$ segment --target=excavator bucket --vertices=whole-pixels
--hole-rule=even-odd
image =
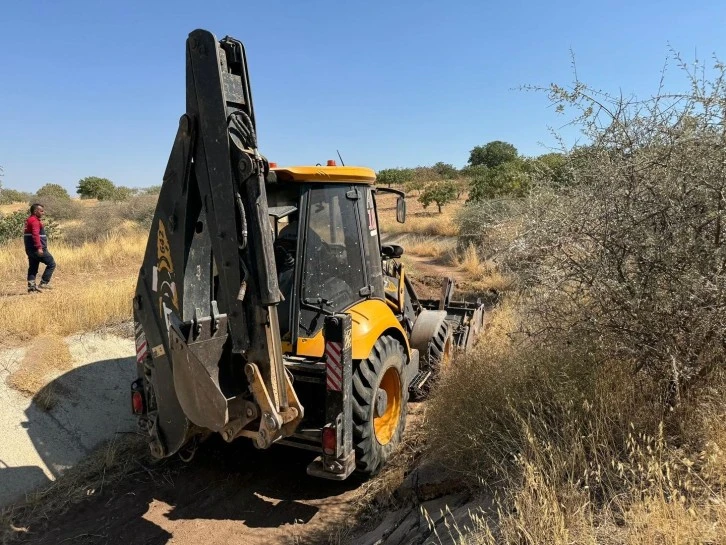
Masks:
[[[293,428],[303,415],[284,369],[276,307],[281,298],[277,280],[264,182],[269,166],[257,149],[256,126],[243,44],[231,37],[219,41],[208,31],[196,30],[189,35],[186,52],[187,110],[181,119],[164,178],[134,299],[139,379],[132,386],[133,407],[150,436],[152,454],[165,457],[181,449],[194,435],[208,431],[220,432],[228,441],[241,434],[251,436],[259,447],[267,447]]]

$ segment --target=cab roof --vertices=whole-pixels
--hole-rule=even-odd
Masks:
[[[363,183],[371,185],[375,183],[376,175],[374,170],[366,167],[348,166],[302,166],[280,167],[274,166],[270,170],[276,173],[278,181],[285,182],[316,182],[339,183]]]

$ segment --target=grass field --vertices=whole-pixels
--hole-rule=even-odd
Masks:
[[[442,213],[438,213],[435,203],[425,209],[415,196],[407,196],[406,200],[407,212],[406,222],[402,224],[396,221],[396,195],[390,194],[379,194],[377,198],[378,214],[383,232],[388,234],[411,233],[422,235],[456,236],[460,233],[454,219],[456,214],[466,200],[466,196],[462,195],[461,199],[444,207]]]
[[[27,260],[20,241],[0,246],[0,311],[5,318],[0,325],[0,345],[17,345],[42,335],[68,335],[76,332],[91,330],[125,321],[131,317],[131,300],[148,233],[129,222],[122,222],[118,230],[99,239],[81,243],[77,240],[51,241],[49,248],[57,263],[53,291],[40,294],[27,294],[25,282]],[[432,206],[426,211],[415,198],[407,198],[408,216],[406,224],[400,224],[395,221],[395,196],[383,194],[379,200],[381,229],[385,233],[415,232],[424,236],[416,248],[430,247],[435,253],[437,246],[431,244],[424,235],[439,235],[452,236],[457,233],[453,218],[461,204],[454,203],[446,207],[443,214],[438,214]],[[0,206],[0,213],[9,213],[27,207],[23,202]],[[73,232],[78,229],[79,218],[61,223],[61,231]],[[79,201],[84,208],[98,206],[96,200]]]
[[[28,341],[40,335],[50,334],[64,336],[72,333],[91,330],[129,320],[131,316],[131,300],[147,237],[147,233],[132,230],[115,234],[94,242],[89,242],[76,246],[62,242],[50,242],[49,247],[57,262],[57,268],[53,279],[54,289],[40,294],[26,294],[27,259],[20,243],[0,246],[0,312],[4,318],[0,326],[0,342],[7,345]]]

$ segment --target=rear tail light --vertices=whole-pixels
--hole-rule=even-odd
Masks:
[[[325,426],[322,431],[322,446],[324,454],[329,455],[333,455],[336,453],[337,439],[337,435],[336,428],[329,426]]]
[[[132,394],[132,407],[133,413],[138,415],[143,414],[144,410],[144,401],[142,395],[139,391],[133,391]]]

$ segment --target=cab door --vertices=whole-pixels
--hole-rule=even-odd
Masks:
[[[299,243],[301,254],[301,268],[299,272],[298,323],[298,339],[311,339],[322,329],[324,315],[342,311],[372,294],[365,256],[365,246],[361,238],[361,203],[363,196],[355,186],[347,184],[309,184],[306,192],[304,222]]]

